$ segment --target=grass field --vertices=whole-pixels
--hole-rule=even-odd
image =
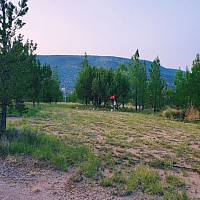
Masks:
[[[36,129],[43,133],[56,135],[69,146],[87,146],[95,153],[88,156],[88,161],[79,165],[78,169],[88,177],[92,177],[99,180],[100,184],[109,188],[117,195],[127,195],[132,192],[143,191],[149,199],[189,199],[193,197],[200,198],[200,123],[188,123],[175,121],[164,118],[158,115],[142,113],[118,112],[105,111],[81,108],[77,105],[69,105],[59,104],[57,105],[42,105],[40,112],[35,112],[33,116],[27,116],[20,120],[13,120],[8,122],[8,127],[26,127]]]

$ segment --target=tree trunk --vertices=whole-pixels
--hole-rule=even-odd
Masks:
[[[5,134],[6,130],[6,121],[7,107],[7,101],[6,97],[2,97],[1,106],[1,114],[0,129],[0,137],[1,137]]]
[[[122,105],[124,109],[125,102],[125,98],[123,98]]]
[[[3,52],[3,64],[4,70],[3,68],[1,78],[2,80],[2,89],[3,93],[6,92],[6,83],[8,70],[7,53],[7,46],[6,23],[6,15],[5,4],[5,0],[2,0],[1,3],[2,17],[2,29],[3,33],[2,34]],[[6,130],[6,123],[7,105],[8,101],[6,96],[2,96],[1,99],[1,112],[0,129],[0,137],[1,137],[5,134]]]

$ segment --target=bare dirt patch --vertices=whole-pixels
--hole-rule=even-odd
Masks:
[[[14,157],[10,158],[6,160],[0,159],[0,200],[39,200],[37,199],[45,200],[50,200],[54,199],[67,200],[72,199],[77,200],[81,199],[96,200],[109,200],[114,199],[118,200],[139,199],[143,198],[144,195],[138,193],[128,197],[118,197],[111,195],[110,191],[109,191],[102,187],[95,181],[89,181],[83,177],[78,179],[74,177],[78,176],[75,170],[71,169],[67,172],[64,172],[46,167],[42,167],[41,164],[34,160],[28,158],[24,159],[16,160]]]

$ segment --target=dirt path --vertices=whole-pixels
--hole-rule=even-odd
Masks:
[[[5,160],[0,159],[0,199],[3,200],[42,200],[67,200],[71,199],[78,200],[82,199],[93,200],[109,200],[113,199],[119,200],[138,199],[142,198],[141,194],[133,194],[132,196],[124,197],[119,197],[113,196],[107,191],[96,183],[93,182],[89,183],[82,177],[75,177],[78,176],[72,169],[67,172],[62,172],[57,170],[53,170],[44,165],[46,163],[37,163],[32,160],[16,160],[13,156]],[[78,181],[74,181],[75,178]]]

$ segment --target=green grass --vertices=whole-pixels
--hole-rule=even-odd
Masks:
[[[147,166],[141,165],[137,167],[131,174],[127,184],[128,189],[133,191],[140,187],[143,192],[146,192],[150,194],[162,195],[164,191],[164,188],[160,180],[159,173],[154,170],[149,169]]]
[[[24,154],[32,156],[38,159],[44,159],[48,161],[53,167],[58,169],[67,170],[68,165],[76,165],[86,161],[90,159],[93,154],[89,148],[85,146],[67,146],[62,140],[57,137],[52,135],[42,134],[36,131],[29,129],[25,129],[21,131],[13,129],[8,131],[8,138],[1,141],[0,148],[1,157],[2,156],[15,155],[19,155]]]
[[[151,161],[151,166],[155,168],[162,169],[171,169],[172,167],[172,163],[173,165],[172,161],[171,161],[168,159],[159,159],[157,158]]]

